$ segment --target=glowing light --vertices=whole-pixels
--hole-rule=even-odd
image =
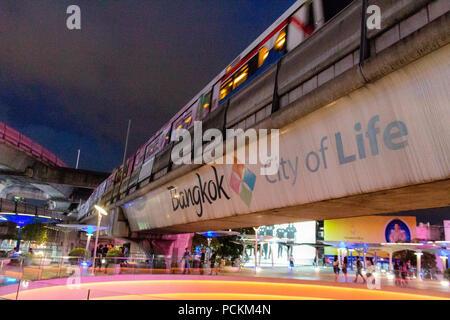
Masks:
[[[319,272],[320,270],[320,268],[319,267],[315,267],[315,272]]]
[[[189,123],[191,121],[192,117],[190,117],[186,119],[185,122],[185,123]]]
[[[205,107],[205,109],[209,107],[209,105],[211,104],[207,103],[203,106],[204,109]]]
[[[394,279],[394,275],[392,273],[388,273],[390,274],[387,274],[387,279],[392,280]]]
[[[256,267],[256,272],[258,272],[258,273],[262,271],[262,268],[260,267]]]
[[[286,33],[283,29],[278,36],[275,43],[274,48],[279,51],[282,50],[284,45],[286,41]]]
[[[240,85],[247,79],[248,71],[248,66],[244,66],[241,70],[239,76],[236,77],[233,82],[233,89],[237,88]]]
[[[258,68],[261,67],[268,56],[269,54],[269,50],[267,49],[268,48],[262,47],[259,52],[258,59]]]
[[[443,286],[449,286],[449,281],[444,280],[439,283]]]
[[[94,208],[102,215],[103,215],[107,216],[108,214],[106,210],[101,207],[97,205],[94,205]]]

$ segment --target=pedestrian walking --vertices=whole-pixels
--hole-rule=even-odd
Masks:
[[[344,273],[345,279],[345,283],[349,282],[348,281],[347,269],[348,267],[348,258],[346,257],[345,256],[343,260],[342,271],[343,275]]]
[[[212,275],[214,271],[216,275],[218,274],[217,271],[216,267],[215,269],[216,259],[216,252],[214,251],[212,251],[212,254],[210,258],[210,271],[211,269],[210,274]]]
[[[338,256],[336,255],[334,256],[333,265],[333,271],[335,275],[335,280],[336,282],[339,276],[340,271],[339,264]]]
[[[205,251],[202,247],[201,251],[200,264],[200,274],[203,275],[204,273],[205,262],[206,256]]]
[[[190,274],[190,263],[191,255],[188,248],[186,248],[182,258],[183,265],[184,269],[183,274],[187,273],[186,272]]]
[[[362,269],[363,267],[361,262],[359,258],[359,256],[357,256],[356,259],[356,265],[357,269],[356,272],[356,276],[354,282],[357,283],[358,277],[359,276],[361,276],[363,283],[366,283],[366,279],[365,278],[362,274]]]
[[[401,276],[400,265],[398,261],[399,260],[396,260],[393,267],[394,270],[395,286],[401,286]]]
[[[407,287],[408,283],[407,278],[408,269],[407,268],[407,263],[406,263],[402,261],[400,263],[401,281],[401,286],[403,287]]]

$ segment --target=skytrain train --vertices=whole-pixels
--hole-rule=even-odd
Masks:
[[[176,131],[182,129],[192,130],[194,121],[202,121],[203,129],[216,128],[224,130],[230,128],[244,128],[265,118],[278,109],[278,100],[276,78],[279,63],[285,55],[296,48],[331,20],[340,12],[352,3],[352,0],[298,0],[278,19],[195,96],[158,131],[131,157],[126,160],[125,164],[114,170],[107,180],[95,189],[88,201],[80,205],[78,209],[80,219],[90,214],[95,203],[107,205],[120,199],[146,184],[163,176],[176,167],[171,163],[170,156],[172,148],[175,143]]]

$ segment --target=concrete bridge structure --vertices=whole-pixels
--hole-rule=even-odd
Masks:
[[[289,54],[276,66],[240,92],[210,120],[223,129],[231,128],[280,129],[280,146],[279,171],[273,175],[261,175],[262,165],[190,165],[176,166],[165,160],[170,151],[164,150],[156,157],[151,177],[116,197],[105,197],[98,200],[111,214],[102,220],[110,235],[143,242],[155,239],[176,241],[164,235],[277,224],[309,220],[318,220],[370,215],[436,207],[450,206],[450,25],[450,2],[436,1],[368,1],[381,7],[382,25],[380,30],[362,30],[361,1],[356,1]],[[97,216],[89,210],[79,215],[80,222],[94,224]]]
[[[67,168],[65,164],[52,153],[30,139],[3,123],[0,123],[0,199],[7,199],[11,200],[16,196],[31,199],[48,201],[48,206],[52,211],[68,213],[74,203],[78,203],[82,199],[86,200],[94,189],[108,176],[104,173]]]

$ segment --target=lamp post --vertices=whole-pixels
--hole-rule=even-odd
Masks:
[[[258,249],[258,233],[259,227],[255,228],[256,227],[252,228],[255,230],[255,272],[257,272],[258,263],[257,259],[258,253],[257,247]]]
[[[94,273],[95,266],[95,262],[97,250],[98,240],[100,229],[101,218],[103,214],[104,215],[107,216],[108,214],[106,210],[101,207],[97,205],[94,205],[94,208],[97,210],[98,214],[98,220],[96,234],[94,250],[93,262],[93,269],[92,267],[93,272],[91,273]]]

